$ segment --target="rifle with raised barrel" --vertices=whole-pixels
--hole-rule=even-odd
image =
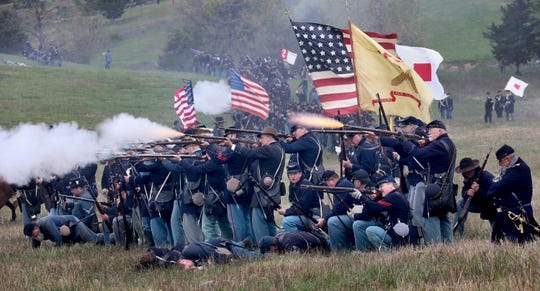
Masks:
[[[458,219],[454,225],[453,228],[453,232],[455,233],[459,226],[464,220],[468,212],[472,199],[472,197],[467,197],[467,199],[464,204],[464,206],[458,217]],[[477,174],[474,178],[473,182],[478,182],[485,168],[490,155],[492,151],[492,147],[490,147],[490,148],[484,159],[483,163],[480,169]]]

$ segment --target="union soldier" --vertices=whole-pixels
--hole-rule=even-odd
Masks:
[[[217,264],[225,264],[230,262],[235,259],[259,259],[265,256],[259,252],[250,250],[250,241],[235,242],[225,238],[217,238],[204,242],[197,242],[184,245],[183,243],[177,244],[172,248],[154,247],[149,248],[145,254],[141,258],[139,264],[135,266],[136,270],[142,270],[154,267],[166,267],[175,265],[185,270],[201,270],[210,260]]]
[[[279,233],[274,237],[268,236],[262,237],[258,244],[261,253],[265,254],[269,252],[278,252],[281,254],[287,252],[292,252],[303,253],[319,251],[324,252],[328,252],[330,249],[328,241],[307,231],[291,232],[284,231]]]
[[[232,230],[227,218],[227,208],[224,199],[224,191],[226,187],[225,180],[225,171],[220,162],[214,145],[208,145],[206,155],[208,160],[204,162],[195,164],[190,161],[186,161],[178,158],[180,166],[187,172],[200,176],[202,180],[203,192],[205,197],[203,206],[202,225],[202,230],[206,240],[214,239],[221,236],[228,239],[232,239]]]
[[[492,122],[492,113],[494,106],[495,103],[493,99],[490,95],[490,92],[486,92],[486,99],[484,103],[485,114],[484,115],[484,122],[487,123],[491,124]]]
[[[250,205],[254,190],[251,182],[248,178],[248,169],[253,161],[233,151],[228,156],[218,155],[218,159],[222,162],[226,173],[227,185],[225,192],[224,201],[227,205],[227,213],[229,222],[233,232],[233,240],[238,241],[242,240],[248,237],[252,239]],[[225,137],[232,139],[238,138],[238,133],[225,129]],[[237,144],[236,147],[241,147],[241,144]]]
[[[492,234],[492,241],[497,242],[505,238],[511,241],[522,243],[533,239],[533,234],[539,234],[539,228],[534,218],[531,202],[533,192],[531,171],[529,167],[515,152],[513,148],[505,144],[496,151],[496,157],[501,167],[487,193],[487,197],[493,199],[494,205],[498,208]]]
[[[282,225],[285,231],[293,232],[297,232],[301,230],[308,231],[312,228],[311,223],[306,216],[312,217],[315,215],[320,218],[319,207],[319,194],[316,190],[301,188],[300,185],[311,185],[313,184],[304,178],[300,165],[294,162],[290,162],[287,167],[287,175],[290,181],[289,190],[289,201],[296,204],[288,208],[281,207],[277,209],[277,212],[283,216]],[[301,206],[301,209],[296,208]]]
[[[380,137],[381,145],[392,147],[395,151],[399,163],[400,173],[400,189],[404,195],[405,194],[414,193],[415,188],[418,183],[423,181],[422,172],[427,166],[425,159],[423,159],[411,156],[403,150],[403,145],[394,138],[384,137]],[[425,123],[413,116],[407,116],[396,123],[398,133],[409,134],[414,134],[425,138],[429,137],[424,130]],[[409,140],[417,146],[419,146],[418,140]]]
[[[251,218],[254,237],[257,240],[264,236],[268,235],[273,236],[276,232],[276,225],[274,219],[274,211],[279,206],[282,189],[282,184],[281,179],[285,164],[285,152],[278,141],[277,132],[273,127],[265,127],[259,136],[261,147],[254,148],[236,147],[229,139],[222,144],[244,157],[253,159],[257,161],[250,170],[250,174],[257,185],[251,204],[252,212]]]
[[[429,138],[430,142],[422,147],[418,146],[414,143],[401,136],[399,138],[405,152],[412,157],[421,161],[425,160],[428,163],[426,169],[429,169],[429,173],[423,173],[423,183],[435,183],[443,187],[440,193],[436,193],[435,197],[427,197],[425,190],[424,184],[418,183],[414,193],[410,195],[409,200],[413,209],[413,218],[417,225],[423,230],[425,242],[434,243],[444,242],[449,243],[453,241],[452,225],[450,221],[449,212],[455,212],[455,200],[451,203],[438,204],[444,201],[439,197],[454,197],[453,171],[457,152],[454,144],[448,135],[444,123],[438,120],[434,120],[427,125]]]
[[[405,197],[396,186],[394,178],[390,176],[380,178],[377,182],[377,186],[382,194],[382,199],[376,202],[364,194],[358,199],[364,202],[362,212],[354,215],[353,229],[354,233],[356,250],[361,251],[367,251],[381,249],[387,251],[393,246],[398,246],[404,244],[413,243],[416,237],[414,233],[414,229],[410,223],[411,215],[408,202]]]
[[[297,163],[301,168],[305,178],[315,184],[319,184],[321,176],[324,171],[323,162],[323,149],[321,144],[316,135],[307,129],[307,127],[299,125],[293,125],[290,131],[294,138],[288,138],[279,142],[285,151],[285,152],[291,154],[290,160],[289,162]]]
[[[457,208],[456,215],[454,215],[454,225],[456,224],[467,199],[472,199],[468,211],[474,213],[481,213],[481,218],[489,220],[492,227],[494,223],[493,215],[490,214],[492,208],[487,197],[487,192],[491,185],[494,177],[491,173],[485,170],[481,172],[478,160],[467,157],[462,159],[454,172],[462,174],[464,184],[462,188],[462,198],[457,203]],[[465,215],[457,230],[459,234],[463,234],[465,223],[467,219],[467,215]]]
[[[95,233],[91,230],[75,216],[71,215],[51,215],[38,219],[37,221],[25,224],[23,232],[24,234],[32,239],[32,248],[40,248],[42,240],[49,240],[54,242],[56,247],[62,246],[65,243],[84,243],[88,242],[95,243],[103,243],[104,239],[102,234]]]
[[[322,218],[318,219],[316,227],[320,228],[327,224],[328,226],[328,232],[330,239],[332,251],[341,251],[352,248],[353,237],[352,228],[352,220],[347,214],[348,211],[353,208],[354,199],[349,192],[335,192],[337,193],[332,193],[334,201],[332,210]],[[332,170],[326,170],[322,176],[323,181],[327,186],[334,187],[342,187],[354,189],[354,184],[342,177]]]

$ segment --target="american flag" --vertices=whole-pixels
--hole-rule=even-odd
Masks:
[[[242,76],[232,69],[230,72],[231,99],[232,107],[252,114],[260,117],[264,120],[268,119],[269,111],[269,96],[265,89],[256,83],[247,78]]]
[[[197,125],[196,113],[194,105],[194,100],[191,81],[187,81],[186,85],[175,92],[174,99],[174,108],[183,125],[183,128],[186,129]]]
[[[338,115],[338,110],[342,114],[349,114],[358,112],[358,104],[356,84],[354,73],[353,63],[351,58],[352,52],[350,34],[349,30],[336,28],[328,25],[306,22],[291,22],[295,34],[312,80],[320,99],[322,107],[326,116],[334,116]],[[370,33],[367,34],[371,36],[377,41],[381,42],[395,53],[395,43],[397,39],[397,34],[386,35],[377,33]]]

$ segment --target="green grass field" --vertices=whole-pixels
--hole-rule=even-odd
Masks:
[[[136,272],[132,269],[145,249],[136,246],[126,253],[120,245],[110,247],[83,245],[57,249],[49,245],[33,252],[23,235],[20,218],[15,224],[7,222],[9,213],[4,207],[0,213],[4,221],[0,228],[0,264],[6,267],[0,276],[3,289],[63,290],[84,289],[109,290],[169,290],[192,289],[291,289],[313,290],[342,289],[498,289],[534,289],[540,277],[537,266],[540,262],[538,242],[524,246],[506,245],[497,246],[489,243],[489,225],[473,214],[468,221],[464,237],[457,237],[455,244],[428,247],[420,250],[405,249],[386,254],[373,253],[367,254],[350,253],[327,256],[316,255],[310,256],[289,255],[269,258],[259,262],[238,262],[224,266],[211,266],[208,270],[190,273],[174,269]],[[98,123],[121,112],[126,112],[167,125],[174,119],[171,103],[171,96],[178,79],[186,77],[201,79],[205,77],[178,73],[114,69],[107,71],[90,66],[66,64],[65,68],[26,67],[0,66],[0,99],[2,103],[0,126],[10,128],[22,122],[45,122],[76,121],[83,127],[92,129]],[[539,91],[535,86],[539,78],[535,68],[527,68],[524,79],[531,83],[525,98],[518,98],[516,105],[516,120],[512,122],[497,120],[491,125],[485,125],[482,120],[484,91],[500,89],[507,77],[488,70],[444,74],[440,77],[456,98],[454,119],[447,122],[449,131],[458,148],[458,159],[468,156],[481,159],[491,145],[496,148],[505,143],[511,144],[532,168],[536,194],[540,170],[538,161],[540,133],[536,127],[540,118]],[[329,168],[337,168],[336,155],[326,154],[325,163]],[[493,172],[497,170],[496,160],[492,159],[486,168]],[[533,209],[539,208],[539,199],[535,196]],[[212,116],[203,116],[207,123],[211,121]],[[2,54],[2,58],[14,58]]]
[[[457,237],[455,243],[417,249],[401,249],[387,253],[316,255],[302,256],[298,255],[274,256],[258,262],[237,262],[223,266],[212,265],[205,271],[187,272],[173,268],[137,272],[132,269],[145,249],[134,246],[127,252],[120,246],[77,245],[65,248],[55,248],[47,244],[39,250],[32,250],[23,235],[20,215],[15,223],[8,222],[10,212],[4,207],[0,211],[0,264],[4,269],[0,276],[1,290],[195,290],[208,288],[223,290],[392,290],[535,290],[540,282],[540,246],[538,242],[520,246],[510,244],[494,245],[489,242],[489,224],[470,214],[463,237]],[[113,65],[110,71],[103,70],[103,56],[98,52],[89,66],[66,62],[62,68],[43,67],[17,56],[0,54],[0,59],[24,62],[32,67],[0,66],[0,127],[7,129],[26,122],[52,124],[75,121],[83,128],[93,129],[103,120],[124,112],[169,126],[176,117],[172,107],[172,96],[182,79],[211,80],[206,76],[153,70],[166,40],[166,33],[179,10],[173,9],[170,1],[162,1],[161,5],[149,5],[128,10],[122,18],[106,27],[113,56]],[[447,122],[448,130],[458,149],[458,159],[468,156],[481,160],[491,145],[496,149],[507,142],[532,168],[534,186],[533,207],[538,213],[540,205],[538,181],[540,177],[540,131],[536,128],[540,118],[540,73],[538,67],[524,67],[522,79],[530,84],[524,98],[517,98],[514,122],[497,120],[489,126],[483,123],[484,92],[502,89],[513,71],[498,73],[495,68],[483,66],[467,72],[462,69],[456,71],[444,70],[438,73],[442,83],[455,99],[454,119]],[[422,0],[426,45],[441,52],[447,61],[459,63],[470,61],[481,63],[491,58],[488,43],[480,36],[488,24],[499,19],[499,6],[509,1],[482,0],[462,1]],[[336,169],[338,164],[335,154],[326,153],[325,167]],[[198,119],[209,126],[213,125],[213,116],[198,113]],[[486,168],[496,173],[498,166],[493,156]],[[434,119],[439,117],[434,104]],[[456,176],[456,182],[461,183],[460,177]]]

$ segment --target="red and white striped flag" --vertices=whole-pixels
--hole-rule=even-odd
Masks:
[[[174,99],[174,108],[177,115],[181,121],[184,129],[198,125],[197,124],[196,112],[194,105],[194,100],[192,88],[192,82],[188,81],[186,85],[175,92]]]
[[[350,31],[345,29],[341,29],[326,25],[316,23],[302,22],[295,22],[291,21],[293,29],[297,39],[303,56],[317,93],[319,97],[325,116],[336,116],[338,111],[342,114],[350,114],[358,112],[358,95],[357,91],[352,58]],[[393,53],[395,54],[395,44],[397,40],[397,33],[387,35],[371,32],[367,34],[374,38]]]
[[[230,72],[231,102],[232,107],[252,114],[260,117],[264,120],[268,119],[269,111],[269,96],[265,89],[256,83],[247,78],[242,76],[232,69]]]

